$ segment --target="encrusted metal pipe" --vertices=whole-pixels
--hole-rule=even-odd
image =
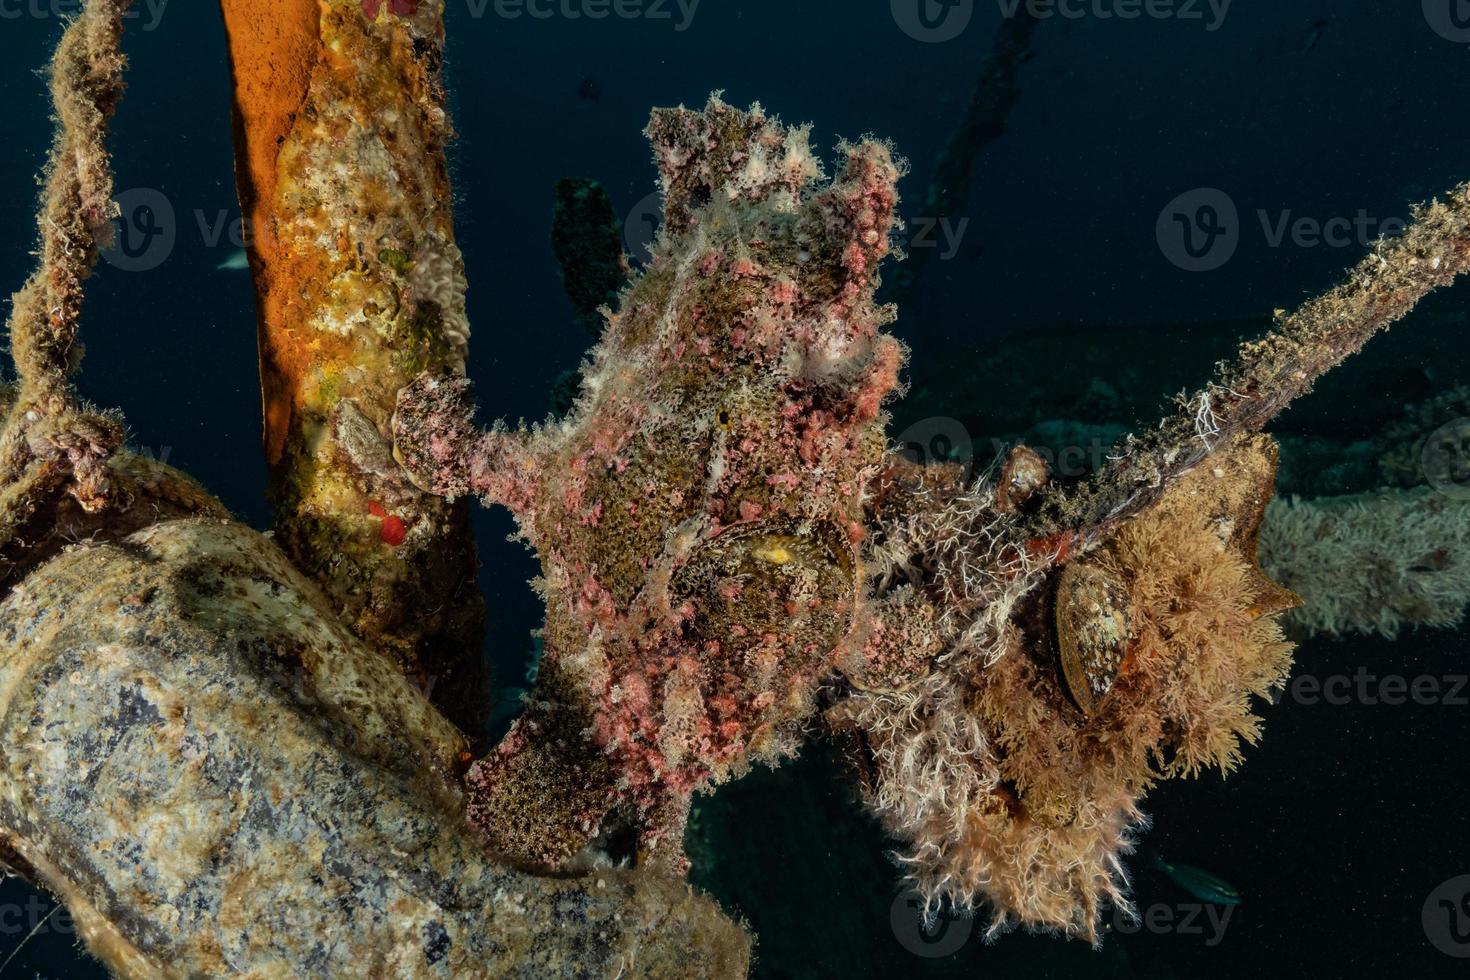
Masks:
[[[322,597],[263,536],[228,520],[198,519],[162,523],[119,542],[71,549],[34,572],[0,604],[0,848],[67,903],[90,950],[121,976],[443,977],[744,976],[748,954],[744,933],[683,883],[615,870],[563,880],[536,878],[496,863],[462,829],[456,781],[463,739],[394,668],[339,625]]]
[[[278,540],[294,562],[325,590],[339,615],[368,643],[396,660],[467,731],[477,730],[486,703],[480,664],[483,612],[465,506],[424,494],[402,479],[390,453],[387,427],[397,390],[423,370],[463,372],[468,334],[462,261],[455,245],[444,147],[451,135],[440,77],[443,39],[442,0],[408,3],[222,0],[234,79],[238,189],[250,233],[251,266],[257,290],[266,447]]]

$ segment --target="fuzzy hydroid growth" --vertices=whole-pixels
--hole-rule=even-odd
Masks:
[[[874,762],[868,798],[891,831],[908,844],[902,860],[932,901],[946,899],[963,906],[982,898],[994,911],[992,931],[1019,923],[1095,940],[1103,902],[1127,907],[1121,855],[1132,847],[1130,832],[1142,822],[1139,798],[1158,779],[1214,768],[1228,772],[1239,762],[1241,745],[1260,736],[1249,702],[1284,680],[1290,653],[1273,615],[1295,600],[1263,577],[1255,563],[1255,537],[1275,473],[1275,447],[1264,437],[1242,439],[1179,481],[1152,507],[1122,526],[1098,548],[1066,566],[1110,585],[1088,597],[1070,596],[1084,608],[1077,616],[1057,614],[1057,604],[1069,599],[1056,574],[1013,606],[1013,618],[979,644],[944,657],[941,669],[918,684],[866,690],[829,714],[830,721],[863,735]],[[1065,635],[1087,622],[1126,626],[1118,638],[1119,661],[1104,696],[1090,688],[1085,711],[1063,662],[1079,637]]]
[[[1333,498],[1273,502],[1261,538],[1263,562],[1272,575],[1303,596],[1303,606],[1290,614],[1289,624],[1308,633],[1360,632],[1394,638],[1404,625],[1452,626],[1460,622],[1470,601],[1470,501],[1457,487],[1447,492],[1421,487]]]
[[[8,326],[19,383],[0,432],[0,545],[7,544],[46,501],[63,489],[87,511],[99,511],[112,498],[107,459],[123,441],[125,431],[118,416],[82,407],[68,379],[82,356],[77,337],[84,283],[112,232],[111,221],[116,216],[109,156],[105,144],[107,125],[122,94],[124,60],[119,47],[122,18],[130,4],[127,0],[91,0],[64,33],[50,67],[50,90],[58,124],[48,159],[40,219],[40,263],[23,288],[13,296]]]
[[[112,233],[117,210],[106,140],[108,124],[122,96],[125,60],[120,50],[122,19],[131,4],[122,0],[89,0],[83,12],[67,26],[50,65],[49,84],[57,125],[44,176],[39,227],[38,267],[13,297],[8,328],[17,381],[0,391],[0,583],[10,584],[73,541],[91,537],[116,538],[168,517],[203,513],[221,515],[224,509],[193,481],[177,471],[122,449],[125,429],[119,412],[95,410],[81,401],[70,379],[83,357],[79,333],[84,284]]]

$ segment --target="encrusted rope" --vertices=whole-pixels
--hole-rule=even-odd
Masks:
[[[1273,331],[1242,346],[1233,360],[1220,363],[1214,380],[1196,394],[1178,398],[1178,410],[1152,430],[1120,447],[1114,460],[1094,477],[1076,486],[1052,491],[1034,516],[1016,528],[1018,540],[1054,542],[1064,552],[1088,546],[1157,499],[1171,483],[1240,433],[1260,431],[1295,399],[1309,392],[1317,379],[1357,351],[1372,337],[1409,313],[1424,296],[1470,270],[1470,184],[1463,184],[1439,199],[1417,209],[1415,219],[1400,237],[1381,240],[1343,283],[1290,314],[1279,314]]]
[[[110,496],[106,462],[124,439],[123,421],[115,414],[83,406],[68,379],[80,358],[77,332],[82,302],[82,286],[112,232],[111,221],[116,216],[110,160],[105,145],[108,124],[122,93],[125,60],[119,49],[123,15],[133,0],[88,0],[82,13],[66,27],[50,66],[50,85],[57,127],[46,168],[40,214],[40,266],[13,297],[9,326],[12,354],[18,375],[0,431],[0,542],[9,542],[43,499],[62,489],[71,494],[88,512],[103,508]]]

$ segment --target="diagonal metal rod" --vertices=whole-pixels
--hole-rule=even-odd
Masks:
[[[1259,431],[1296,399],[1309,392],[1317,379],[1362,348],[1369,339],[1409,313],[1422,298],[1470,269],[1470,184],[1461,184],[1442,199],[1418,208],[1413,222],[1400,237],[1378,240],[1372,251],[1337,287],[1277,320],[1274,330],[1241,346],[1234,359],[1219,364],[1214,378],[1196,393],[1179,396],[1177,410],[1151,430],[1120,445],[1110,464],[1080,484],[1050,491],[1033,515],[1013,528],[1013,541],[1038,555],[1062,556],[1088,546],[1157,499],[1171,482],[1210,456],[1214,449],[1239,434]]]

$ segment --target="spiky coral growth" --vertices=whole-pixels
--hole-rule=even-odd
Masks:
[[[1406,623],[1450,627],[1460,622],[1470,601],[1470,497],[1423,488],[1305,501],[1274,501],[1261,534],[1262,562],[1271,575],[1303,597],[1303,605],[1289,614],[1288,624],[1309,633],[1372,633],[1392,639]]]
[[[544,656],[530,708],[500,748],[471,773],[471,816],[493,846],[538,864],[559,865],[596,834],[616,804],[641,827],[645,850],[681,824],[689,793],[759,760],[788,754],[857,609],[863,490],[884,457],[882,400],[895,389],[903,350],[881,331],[893,313],[874,304],[878,265],[888,252],[900,166],[881,143],[843,144],[841,173],[825,184],[804,129],[786,129],[758,108],[742,112],[713,97],[704,111],[657,110],[648,126],[665,193],[665,223],[651,263],[623,297],[585,371],[583,391],[569,419],[532,435],[497,432],[470,438],[455,381],[426,379],[403,392],[395,422],[398,452],[416,483],[450,494],[472,489],[510,506],[542,562],[541,590],[547,603]],[[525,832],[527,807],[539,810],[541,832]]]
[[[1012,619],[986,643],[943,660],[942,669],[916,685],[864,692],[829,717],[865,734],[876,767],[869,800],[895,834],[910,844],[903,860],[924,892],[965,905],[981,898],[995,910],[992,931],[1017,923],[1096,940],[1099,912],[1107,900],[1126,907],[1121,854],[1131,847],[1129,832],[1142,820],[1137,801],[1160,778],[1235,767],[1242,742],[1255,742],[1260,730],[1249,704],[1284,679],[1290,652],[1272,615],[1293,599],[1262,576],[1254,561],[1255,535],[1274,475],[1275,449],[1265,438],[1252,438],[1223,450],[1215,463],[1186,474],[1156,505],[1126,524],[1097,550],[1075,559],[1122,583],[1121,600],[1128,606],[1126,652],[1111,688],[1091,717],[1079,709],[1064,680],[1053,587],[1034,591],[1015,605]]]

